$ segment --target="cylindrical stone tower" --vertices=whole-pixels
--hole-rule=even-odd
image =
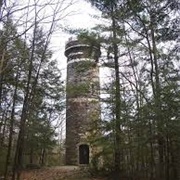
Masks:
[[[67,77],[66,100],[66,160],[66,164],[71,165],[88,164],[91,157],[92,150],[90,145],[88,142],[88,136],[90,136],[90,133],[94,131],[92,126],[99,120],[100,116],[99,91],[99,70],[97,65],[100,54],[100,49],[98,45],[90,45],[79,40],[69,39],[66,45],[65,50],[65,55],[67,58]]]

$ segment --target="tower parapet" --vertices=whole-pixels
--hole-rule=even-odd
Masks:
[[[66,43],[65,52],[67,59],[67,81],[66,102],[67,106],[66,111],[66,163],[67,165],[88,164],[91,152],[91,149],[88,143],[87,139],[87,135],[89,131],[90,125],[93,121],[98,121],[100,117],[99,92],[99,69],[97,64],[100,53],[100,48],[97,46],[92,46],[87,43],[82,42],[76,39],[72,39]]]
[[[89,44],[82,41],[80,41],[77,39],[72,39],[70,38],[66,44],[65,49],[65,55],[68,59],[68,63],[72,60],[79,58],[89,58],[89,60],[92,59],[96,61],[97,62],[100,55],[100,50],[99,46],[94,46]]]

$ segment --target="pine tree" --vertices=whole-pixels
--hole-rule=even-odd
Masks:
[[[177,149],[179,143],[172,145],[170,135],[171,128],[168,128],[167,123],[174,124],[172,120],[174,118],[169,114],[174,111],[171,107],[168,111],[165,107],[167,103],[165,96],[172,96],[173,93],[177,98],[169,100],[171,102],[178,101],[178,76],[177,69],[179,61],[178,47],[177,43],[179,38],[177,25],[178,21],[178,13],[177,8],[179,3],[175,1],[171,2],[166,0],[160,1],[133,1],[92,1],[92,4],[96,6],[109,21],[113,21],[110,7],[115,7],[114,16],[115,24],[111,23],[110,27],[99,26],[106,34],[106,48],[107,56],[110,62],[105,65],[111,65],[111,68],[114,68],[117,73],[115,64],[113,64],[116,57],[113,44],[117,45],[117,54],[120,60],[118,76],[121,83],[119,88],[120,96],[119,106],[120,113],[121,137],[121,141],[119,142],[123,156],[121,167],[127,167],[122,171],[129,177],[135,176],[140,177],[164,179],[169,179],[173,178],[178,179],[178,174],[177,172],[178,166],[170,168],[170,162],[177,164],[178,155],[172,155],[173,149]],[[116,112],[113,107],[117,107],[115,103],[110,111],[113,113],[109,118],[116,114]],[[117,96],[113,96],[114,100],[117,101]],[[107,127],[114,127],[107,124]],[[171,89],[167,94],[167,89]],[[116,35],[114,39],[113,32]],[[113,86],[117,87],[115,82]],[[176,85],[176,91],[173,90]],[[174,156],[177,157],[174,162]],[[107,38],[109,34],[111,38]],[[147,171],[142,170],[147,168]],[[112,91],[111,93],[117,94]],[[175,127],[177,133],[179,133]],[[174,109],[177,107],[173,106]]]

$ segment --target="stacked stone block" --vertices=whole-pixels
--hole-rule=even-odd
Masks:
[[[87,136],[90,131],[91,125],[93,121],[98,121],[100,117],[99,94],[99,70],[97,65],[99,56],[100,55],[100,51],[98,46],[92,46],[87,43],[76,40],[71,40],[67,42],[65,49],[65,54],[67,58],[67,75],[66,108],[66,165],[79,165],[79,146],[82,144],[88,144]],[[89,145],[89,152],[91,152],[91,148]]]

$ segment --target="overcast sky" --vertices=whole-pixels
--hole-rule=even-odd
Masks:
[[[85,29],[90,29],[96,25],[98,21],[91,16],[97,15],[101,14],[94,8],[92,8],[91,4],[86,1],[88,0],[15,0],[7,0],[6,5],[8,11],[12,11],[14,23],[18,28],[19,33],[23,33],[29,27],[34,24],[35,18],[37,18],[37,22],[39,22],[39,26],[43,26],[44,30],[48,32],[51,25],[53,14],[56,10],[57,12],[56,20],[58,19],[57,24],[56,22],[55,29],[56,29],[51,38],[50,48],[53,52],[53,59],[56,59],[58,61],[60,69],[65,70],[66,68],[66,57],[64,56],[65,44],[68,39],[73,35],[63,31],[65,28],[74,29],[82,28]],[[25,35],[25,38],[29,37],[31,40],[33,28],[30,28]],[[67,72],[63,71],[63,77],[65,78],[66,73]],[[35,8],[35,4],[37,4],[36,9]]]
[[[71,16],[67,16],[63,21],[62,23],[64,27],[68,27],[73,29],[83,28],[90,29],[96,25],[99,22],[92,17],[94,15],[100,15],[100,12],[91,7],[90,3],[88,3],[84,0],[78,0],[67,10],[69,11],[73,11],[73,13]],[[64,33],[66,32],[58,31],[53,37],[51,43],[52,41],[52,48],[55,52],[53,56],[53,58],[57,59],[58,63],[59,63],[59,67],[62,71],[62,76],[63,80],[66,80],[67,59],[64,55],[65,45],[69,38],[73,36],[72,34]],[[65,130],[65,124],[63,123],[59,129],[59,134],[62,134],[58,137],[61,138],[62,138],[65,136],[64,132],[65,134],[64,128]]]
[[[90,29],[95,26],[98,22],[99,21],[95,19],[91,16],[96,15],[100,15],[100,12],[99,12],[95,9],[91,7],[90,3],[86,3],[88,2],[84,0],[78,0],[70,7],[69,7],[68,11],[72,12],[72,14],[63,19],[62,25],[65,27],[73,29],[83,28]],[[61,31],[60,31],[56,33],[55,33],[53,37],[52,38],[52,45],[51,43],[52,48],[55,52],[53,58],[57,59],[58,60],[60,69],[63,70],[63,78],[67,77],[66,76],[66,62],[67,60],[65,56],[64,55],[65,44],[68,39],[74,35],[66,33]]]

